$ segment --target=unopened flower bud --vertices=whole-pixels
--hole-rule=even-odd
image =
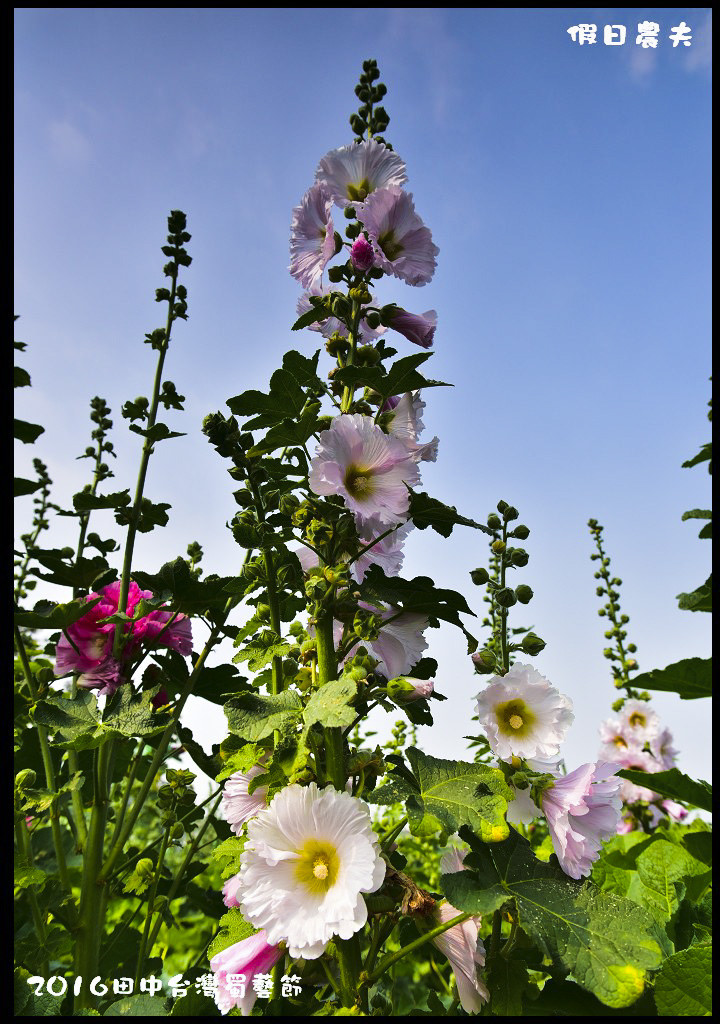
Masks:
[[[513,606],[517,600],[515,593],[511,588],[506,587],[498,589],[495,594],[495,600],[500,606],[508,608]]]
[[[538,654],[544,649],[546,645],[544,641],[534,633],[530,632],[524,636],[521,644],[522,650],[529,655],[534,656]]]
[[[154,874],[154,866],[153,861],[149,858],[143,858],[138,863],[135,870],[136,875],[143,880],[150,881]]]
[[[513,549],[511,556],[511,562],[513,566],[522,567],[528,564],[529,558],[528,553],[523,549]]]
[[[519,515],[518,510],[512,506],[506,506],[502,511],[503,517],[506,522],[517,519]]]
[[[471,571],[470,574],[472,582],[476,585],[482,585],[488,582],[489,578],[489,572],[484,568],[478,568]]]
[[[344,269],[341,265],[335,265],[337,266],[330,267],[327,272],[328,276],[328,280],[332,283],[338,283],[342,281]]]
[[[371,269],[375,260],[375,254],[372,245],[362,233],[354,242],[351,248],[351,260],[354,268],[361,273],[364,273]]]
[[[180,839],[184,834],[184,827],[181,822],[177,821],[172,826],[170,830],[170,839],[173,840]]]
[[[34,770],[30,769],[24,769],[17,773],[15,780],[16,787],[21,790],[23,789],[32,787],[36,781],[36,774]]]
[[[422,680],[411,677],[398,677],[388,682],[387,687],[388,695],[399,701],[412,701],[423,698],[428,698],[434,691],[434,680]]]
[[[472,660],[477,671],[482,674],[489,674],[495,672],[496,666],[496,657],[492,650],[486,648],[472,654]]]
[[[528,604],[533,596],[533,591],[527,584],[520,584],[515,590],[515,595],[518,601],[522,604]]]
[[[491,529],[496,530],[501,528],[502,522],[499,517],[494,513],[488,515],[487,524]]]
[[[371,366],[377,364],[381,358],[381,354],[373,345],[365,345],[359,347],[356,353],[355,363],[360,366],[367,365]]]
[[[508,503],[502,500],[497,503],[497,511],[503,514],[508,507]]]
[[[525,540],[529,536],[530,532],[529,528],[522,524],[517,525],[512,532],[512,536],[520,540]]]
[[[504,551],[506,546],[502,540],[498,539],[492,543],[491,548],[495,553],[500,553]]]
[[[625,702],[624,697],[612,703],[612,709],[616,714],[621,710]]]

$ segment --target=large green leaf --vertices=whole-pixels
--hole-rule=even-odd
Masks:
[[[434,758],[411,746],[406,752],[419,787],[407,797],[406,805],[410,829],[415,835],[424,836],[439,832],[454,833],[463,825],[469,825],[485,842],[495,843],[507,838],[508,830],[505,815],[512,793],[499,770],[488,765]]]
[[[300,697],[295,691],[287,690],[277,695],[263,696],[253,693],[241,694],[229,700],[225,706],[229,730],[240,738],[255,742],[268,736],[275,730],[282,730],[299,719],[302,707]]]
[[[477,529],[489,534],[493,533],[488,527],[459,514],[454,506],[448,506],[424,492],[411,492],[409,515],[414,525],[421,530],[425,529],[429,526],[444,537],[449,537],[454,526],[461,525]]]
[[[148,737],[162,732],[169,720],[169,714],[156,711],[152,704],[152,690],[134,694],[129,687],[123,687],[108,704],[102,721],[98,718],[96,697],[86,690],[79,690],[75,696],[70,697],[54,694],[37,703],[32,712],[33,719],[38,723],[60,733],[62,745],[78,751],[98,746],[111,736],[134,737]]]
[[[211,943],[207,951],[208,960],[232,945],[255,934],[256,929],[244,919],[239,909],[233,908],[220,919],[220,930]]]
[[[648,773],[632,769],[623,769],[618,771],[617,775],[641,786],[649,788],[664,797],[676,800],[707,811],[712,811],[712,787],[703,780],[697,781],[682,773],[676,767],[666,771],[655,773]]]
[[[64,629],[71,625],[83,616],[103,598],[98,597],[90,601],[79,600],[61,604],[45,601],[38,602],[32,611],[15,611],[14,620],[16,625],[28,628]]]
[[[453,906],[470,913],[487,914],[498,909],[509,900],[515,900],[521,926],[555,964],[571,974],[576,982],[609,1007],[631,1006],[643,992],[647,971],[658,967],[665,952],[671,948],[660,926],[646,910],[623,898],[602,892],[589,882],[579,883],[567,877],[557,866],[536,860],[528,842],[513,831],[505,842],[489,845],[483,843],[466,827],[459,834],[473,849],[465,862],[467,869],[442,878],[443,891]]]
[[[666,667],[639,674],[633,678],[633,686],[639,689],[656,690],[678,693],[682,699],[695,699],[712,695],[712,659],[703,659],[695,657],[682,660]]]
[[[440,386],[450,386],[443,382],[427,379],[418,372],[417,367],[427,360],[434,353],[418,353],[397,360],[386,374],[382,366],[362,367],[352,365],[336,371],[332,380],[353,387],[366,386],[371,388],[385,399],[421,388]]]
[[[356,713],[350,703],[357,696],[357,682],[347,675],[327,683],[314,692],[307,705],[304,712],[304,719],[307,726],[317,723],[329,727],[344,727],[350,725],[355,719]]]
[[[710,946],[696,945],[671,956],[664,962],[656,980],[654,994],[658,1015],[663,1016],[710,1016],[712,1011],[711,988],[712,951]]]
[[[704,877],[709,882],[710,874],[707,865],[693,857],[684,847],[661,838],[656,838],[639,853],[636,861],[638,878],[643,887],[642,897],[640,901],[643,905],[666,921],[670,921],[675,913],[686,890],[685,880],[697,876]]]
[[[683,610],[712,612],[712,577],[710,576],[703,584],[694,591],[677,595],[678,603],[679,608]]]

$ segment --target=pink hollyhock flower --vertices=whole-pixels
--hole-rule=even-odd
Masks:
[[[603,721],[599,728],[600,738],[603,744],[602,753],[611,758],[618,758],[631,751],[640,751],[642,747],[637,738],[620,718],[615,717]]]
[[[402,186],[407,180],[404,161],[394,152],[372,138],[333,150],[322,158],[316,173],[316,181],[322,183],[332,196],[335,203],[342,207],[363,202],[373,191],[391,186]]]
[[[656,736],[650,739],[649,745],[653,755],[662,767],[663,770],[668,770],[674,766],[678,751],[672,746],[673,738],[669,729],[665,728]]]
[[[267,934],[265,930],[261,930],[251,936],[232,945],[210,959],[210,966],[216,976],[217,987],[214,993],[215,1001],[223,1016],[235,1007],[239,1008],[244,1016],[249,1016],[257,996],[252,982],[255,975],[268,973],[283,956],[285,951],[284,945],[270,945],[267,941]]]
[[[87,596],[86,601],[102,598],[83,617],[68,627],[58,642],[56,650],[55,675],[63,675],[69,672],[79,672],[78,685],[88,688],[99,688],[100,695],[113,693],[123,681],[122,675],[124,666],[142,647],[162,646],[175,650],[185,657],[192,652],[191,624],[187,616],[180,614],[175,617],[168,611],[158,608],[130,623],[122,624],[122,631],[125,636],[120,663],[112,655],[117,625],[100,621],[118,612],[121,582],[117,581]],[[125,612],[132,617],[139,602],[153,598],[152,592],[142,590],[131,580]]]
[[[493,676],[485,687],[477,696],[477,712],[480,724],[494,753],[504,761],[516,756],[523,758],[554,758],[558,756],[561,743],[574,719],[571,700],[558,692],[533,666],[515,663],[504,676]]]
[[[658,714],[650,707],[649,702],[632,699],[625,702],[621,710],[620,717],[626,736],[632,736],[641,748],[645,743],[658,736],[660,732],[660,720]]]
[[[358,529],[362,531],[369,520],[389,526],[406,520],[409,506],[408,486],[419,483],[419,474],[416,466],[402,442],[384,433],[371,417],[359,414],[343,414],[334,419],[330,428],[319,435],[319,446],[311,462],[309,480],[310,490],[319,495],[338,494],[342,496],[349,510],[354,513]]]
[[[379,659],[375,671],[386,678],[391,679],[404,675],[419,661],[428,644],[423,635],[429,624],[427,617],[417,613],[402,613],[396,618],[397,609],[391,608],[381,611],[382,619],[393,619],[379,629],[377,640],[364,641],[374,658]]]
[[[291,229],[290,251],[291,255],[290,273],[306,288],[310,288],[321,275],[326,265],[335,253],[334,225],[330,213],[333,203],[332,199],[323,186],[315,183],[305,194],[299,206],[294,208]]]
[[[483,1003],[489,1001],[489,990],[479,976],[478,970],[485,965],[485,951],[483,943],[478,934],[478,928],[481,918],[476,916],[454,926],[430,941],[448,960],[454,974],[462,1007],[469,1014],[478,1013]],[[445,900],[436,909],[434,913],[433,926],[449,921],[462,913]]]
[[[689,811],[680,804],[669,799],[665,799],[661,803],[662,808],[664,809],[672,820],[680,822],[684,820],[688,817]]]
[[[373,247],[362,233],[354,242],[350,250],[352,264],[355,270],[364,273],[371,269],[374,264],[375,257]]]
[[[661,765],[648,753],[634,747],[624,753],[617,755],[615,759],[621,768],[654,773],[661,769]],[[637,785],[627,780],[623,780],[621,793],[623,800],[627,803],[634,803],[638,801],[652,802],[656,797],[655,792],[645,786]]]
[[[319,332],[326,338],[330,338],[332,334],[338,333],[343,337],[348,338],[348,330],[345,324],[333,315],[324,320],[309,325],[307,329]],[[364,319],[361,319],[358,328],[358,343],[363,344],[370,344],[387,331],[381,324],[376,328],[370,328]],[[297,312],[298,318],[311,309],[310,295],[325,295],[330,293],[331,289],[322,288],[315,284],[297,300]],[[363,307],[364,311],[368,307]]]
[[[228,908],[235,908],[241,906],[236,897],[237,890],[240,883],[240,874],[235,874],[224,883],[222,891],[223,895],[223,901]]]
[[[410,341],[424,348],[428,348],[432,346],[437,323],[437,314],[435,310],[430,310],[420,315],[410,313],[401,308],[397,307],[388,316],[386,322],[390,328],[400,333]]]
[[[400,438],[415,461],[436,461],[439,441],[437,436],[430,441],[420,444],[417,439],[424,428],[422,417],[422,411],[427,404],[420,398],[420,392],[417,391],[400,396],[396,396],[385,403],[384,410],[388,409],[388,404],[391,400],[394,404],[390,410],[393,414],[388,424],[388,431],[391,436]]]
[[[250,795],[248,791],[250,781],[267,770],[262,764],[256,764],[246,772],[236,772],[225,781],[220,809],[220,814],[230,825],[232,831],[237,835],[241,834],[243,825],[260,811],[265,809],[267,802],[267,786],[260,786]]]
[[[381,540],[377,541],[366,551],[349,564],[350,574],[356,582],[361,583],[368,569],[375,564],[381,567],[386,576],[398,575],[404,559],[403,545],[405,538],[412,528],[412,523],[406,523]],[[319,565],[318,555],[309,548],[302,546],[296,553],[305,573]],[[386,528],[379,525],[375,526],[371,521],[369,530],[365,529],[359,539],[359,545],[364,546],[372,541],[374,536],[384,533]],[[345,551],[342,560],[348,560],[354,556]]]
[[[637,822],[633,814],[624,814],[619,820],[616,829],[616,834],[621,835],[628,834],[636,830],[637,826]]]
[[[430,231],[415,212],[412,195],[397,187],[387,187],[374,192],[357,209],[358,215],[376,250],[376,263],[384,270],[418,287],[432,280],[439,250],[433,243]]]
[[[593,863],[598,857],[602,842],[617,834],[617,827],[622,811],[622,802],[619,792],[622,781],[614,773],[622,766],[609,762],[598,762],[584,765],[564,776],[558,776],[550,787],[543,791],[541,801],[548,825],[554,850],[564,872],[575,879],[589,875]]]

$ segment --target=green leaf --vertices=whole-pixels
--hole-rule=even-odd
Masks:
[[[307,705],[304,712],[304,719],[307,726],[317,723],[330,727],[344,727],[350,725],[355,720],[356,714],[350,703],[357,696],[357,685],[354,679],[348,676],[342,676],[341,678],[328,682],[314,692]]]
[[[87,614],[89,610],[101,601],[101,596],[88,601],[81,599],[72,601],[65,604],[57,604],[47,601],[37,602],[32,611],[16,611],[14,615],[14,621],[16,625],[32,629],[65,629]]]
[[[39,436],[46,430],[40,425],[17,419],[14,419],[14,437],[26,444],[34,443]]]
[[[226,879],[239,872],[241,864],[241,859],[245,843],[245,839],[234,835],[224,841],[211,852],[211,860],[218,863],[220,868],[222,878]]]
[[[455,591],[436,587],[433,580],[428,577],[416,577],[409,581],[397,576],[387,577],[379,565],[371,565],[360,587],[363,598],[370,601],[374,600],[387,603],[410,613],[420,613],[442,619],[463,628],[459,613],[475,616],[463,595]]]
[[[712,787],[706,782],[702,780],[697,781],[682,773],[676,767],[669,770],[655,773],[648,773],[632,769],[620,769],[616,774],[638,785],[646,787],[661,795],[707,811],[712,811]]]
[[[292,326],[291,330],[299,330],[309,326],[317,322],[328,319],[331,314],[325,307],[323,303],[313,306],[296,320]]]
[[[434,353],[418,353],[397,360],[386,374],[381,366],[369,367],[349,366],[336,371],[332,381],[353,387],[365,386],[371,388],[385,399],[421,388],[440,386],[452,386],[440,381],[428,380],[417,371],[417,367],[427,360]]]
[[[414,747],[409,747],[406,752],[419,786],[419,791],[408,795],[406,806],[410,829],[414,835],[425,836],[439,832],[454,833],[463,825],[468,825],[487,843],[500,842],[508,837],[508,827],[505,820],[508,802],[512,800],[512,793],[500,771],[488,765],[453,761],[431,757]]]
[[[241,738],[254,742],[269,736],[276,728],[281,731],[299,719],[302,707],[302,703],[298,694],[290,689],[277,695],[263,696],[252,693],[242,694],[229,700],[225,706],[225,712],[228,719],[228,727],[230,731]]]
[[[44,580],[64,586],[73,587],[80,589],[89,589],[96,577],[109,568],[105,558],[99,555],[88,559],[81,558],[72,563],[67,562],[57,551],[46,551],[32,548],[31,554],[48,572],[43,573],[36,569],[30,570],[32,574]]]
[[[233,658],[234,663],[247,661],[251,671],[257,672],[272,661],[273,657],[282,657],[298,645],[282,641],[272,630],[267,630],[238,652]]]
[[[131,500],[129,489],[104,495],[94,495],[87,491],[83,491],[78,493],[73,496],[73,506],[77,512],[84,512],[102,509],[116,509],[129,505]]]
[[[283,447],[302,447],[313,434],[317,424],[317,407],[306,409],[299,418],[294,419],[286,418],[268,431],[263,440],[259,441],[248,453],[249,458],[269,453]]]
[[[655,982],[654,997],[659,1016],[710,1016],[712,1011],[711,992],[712,952],[710,946],[696,945],[673,955],[667,958],[658,974]]]
[[[645,888],[641,902],[650,910],[657,911],[664,921],[670,921],[677,909],[685,891],[684,880],[690,876],[704,875],[709,877],[707,865],[694,858],[681,846],[658,837],[644,849],[636,859],[638,878]]]
[[[325,386],[317,374],[317,366],[321,350],[317,350],[311,359],[294,350],[289,350],[283,357],[283,368],[287,370],[301,386],[317,391],[325,390]]]
[[[14,366],[13,379],[14,388],[29,386],[31,385],[31,378],[29,373],[24,369],[18,366]]]
[[[525,961],[506,958],[502,956],[494,956],[489,963],[487,973],[487,985],[492,997],[490,1007],[494,1015],[523,1017],[523,994],[529,982],[527,967]]]
[[[429,526],[444,537],[449,537],[454,526],[461,525],[481,530],[489,535],[493,532],[485,525],[478,523],[459,514],[454,506],[448,506],[424,492],[411,492],[409,516],[416,527],[421,530],[425,529]]]
[[[164,595],[172,599],[173,607],[188,615],[201,614],[212,608],[223,608],[230,597],[226,587],[234,581],[236,577],[219,577],[212,574],[199,581],[191,572],[188,562],[179,556],[173,561],[164,564],[156,575],[133,570],[132,577],[142,589],[148,589],[156,596]]]
[[[39,489],[43,484],[39,481],[32,481],[25,478],[14,477],[14,497],[23,496],[34,492]]]
[[[705,582],[693,592],[677,594],[678,605],[681,610],[699,611],[712,612],[712,575]]]
[[[646,972],[660,965],[664,950],[671,948],[660,926],[646,910],[620,897],[602,892],[589,882],[582,884],[571,880],[557,866],[542,863],[535,858],[528,842],[513,831],[505,842],[488,845],[482,842],[466,827],[459,834],[473,849],[465,861],[466,870],[442,877],[443,890],[453,906],[470,913],[491,913],[511,898],[515,901],[521,926],[555,965],[572,974],[574,980],[608,1006],[618,1008],[632,1005],[644,991]]]
[[[134,423],[129,426],[130,430],[145,437],[152,442],[187,435],[185,433],[172,431],[165,423],[159,422],[154,424],[151,428],[143,428]]]
[[[271,377],[269,394],[252,390],[227,400],[227,404],[235,415],[244,417],[260,413],[267,418],[266,425],[292,417],[298,417],[305,404],[305,393],[293,375],[286,369],[281,368],[275,371]]]
[[[633,686],[640,689],[655,690],[678,693],[682,699],[695,699],[712,696],[712,659],[688,658],[672,664],[663,669],[656,669],[633,677]]]
[[[233,908],[220,919],[220,932],[211,942],[206,955],[208,960],[232,945],[243,940],[256,933],[256,929],[245,920],[238,908]]]
[[[692,509],[694,510],[689,510],[684,513],[681,518],[684,521],[690,519],[705,519],[709,520],[712,519],[712,511],[703,509]]]
[[[15,865],[14,870],[14,887],[17,889],[24,889],[37,884],[41,889],[44,884],[47,877],[46,872],[40,868],[34,866],[22,865]]]
[[[712,443],[706,443],[694,457],[682,463],[682,468],[690,468],[702,462],[711,460],[712,456]]]

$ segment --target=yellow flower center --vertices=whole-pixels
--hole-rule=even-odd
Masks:
[[[530,732],[536,717],[522,698],[518,697],[496,705],[495,710],[499,730],[506,735],[523,736]]]
[[[344,481],[345,486],[349,494],[358,501],[367,500],[372,494],[374,489],[371,470],[365,469],[359,466],[352,465],[347,468]]]
[[[627,748],[627,744],[623,737],[618,735],[614,738],[613,743],[618,747]]]
[[[632,728],[637,726],[644,727],[646,724],[646,717],[642,712],[636,711],[630,715],[629,719],[629,723]]]
[[[295,869],[295,879],[314,895],[322,896],[333,886],[337,878],[339,867],[339,860],[335,848],[327,841],[308,839],[298,852],[299,856]]]
[[[346,190],[347,199],[357,202],[361,202],[365,200],[368,194],[372,191],[372,187],[367,177],[356,183],[348,183]]]
[[[378,244],[389,261],[393,262],[404,252],[404,247],[395,237],[394,231],[391,229],[378,237]]]

